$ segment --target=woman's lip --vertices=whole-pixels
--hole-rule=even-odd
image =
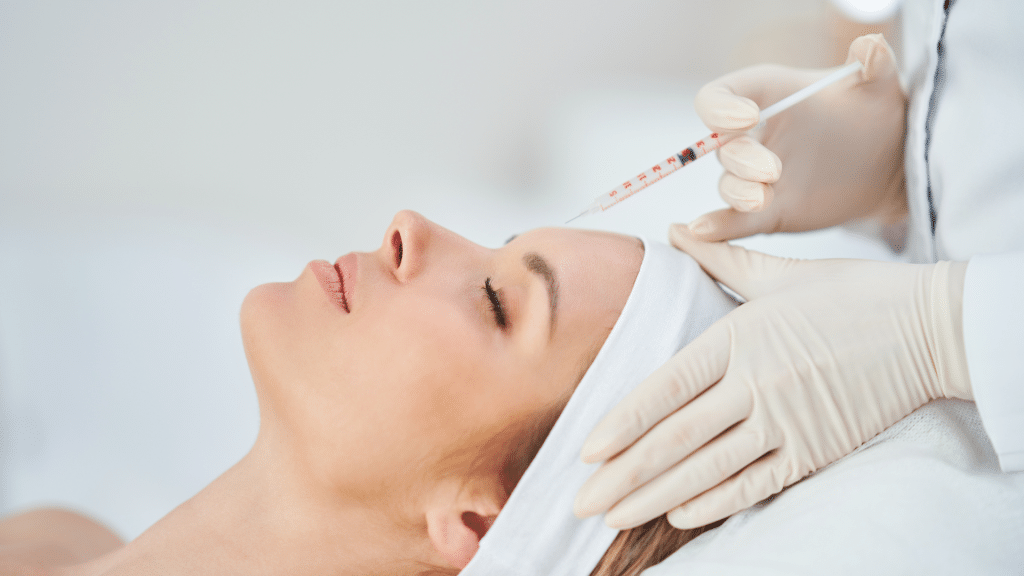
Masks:
[[[335,266],[324,260],[314,260],[308,265],[324,291],[330,300],[347,313],[349,312],[348,304],[345,298],[344,279]]]
[[[356,253],[349,253],[337,259],[333,267],[337,272],[341,280],[342,288],[342,297],[347,311],[351,310],[353,302],[353,297],[358,280],[358,257]]]

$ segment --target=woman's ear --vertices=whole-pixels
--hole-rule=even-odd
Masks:
[[[495,520],[500,509],[503,499],[497,486],[486,488],[466,485],[450,490],[440,490],[435,502],[426,512],[428,534],[432,544],[441,557],[453,567],[462,570],[479,550],[479,542]]]

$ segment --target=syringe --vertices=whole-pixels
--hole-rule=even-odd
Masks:
[[[715,132],[619,186],[613,190],[594,199],[584,211],[571,219],[567,223],[583,216],[606,210],[628,198],[695,160],[717,149],[727,142],[745,133],[744,132],[724,133]],[[837,81],[861,70],[862,66],[860,62],[854,62],[835,71],[814,83],[796,92],[761,111],[758,124],[752,130],[763,127],[768,119],[805,99]]]

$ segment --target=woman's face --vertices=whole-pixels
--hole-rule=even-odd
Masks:
[[[262,285],[249,292],[242,309],[243,340],[261,405],[261,436],[269,428],[314,476],[327,478],[362,498],[375,498],[415,484],[426,475],[460,474],[457,453],[475,454],[489,438],[564,401],[616,321],[632,287],[642,259],[642,245],[637,239],[615,234],[561,229],[541,229],[521,234],[499,249],[480,247],[410,211],[397,213],[378,251],[346,254],[333,263],[312,261],[293,282]]]

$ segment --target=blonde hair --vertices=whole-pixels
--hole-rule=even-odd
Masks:
[[[619,533],[590,576],[638,576],[644,570],[661,562],[673,553],[705,531],[718,527],[724,521],[720,521],[694,529],[678,529],[671,526],[664,515],[642,525]]]

